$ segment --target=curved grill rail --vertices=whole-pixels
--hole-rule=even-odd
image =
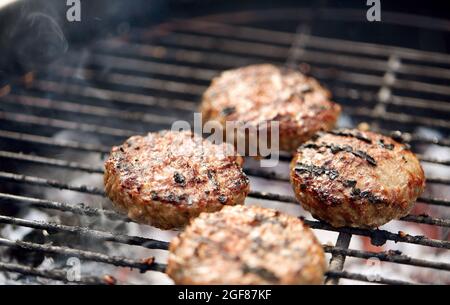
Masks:
[[[392,125],[404,131],[404,139],[414,147],[431,145],[443,148],[450,147],[448,114],[450,90],[444,83],[450,79],[450,55],[416,50],[315,36],[311,32],[311,24],[302,21],[297,34],[205,20],[176,21],[162,25],[150,31],[135,29],[127,37],[103,41],[83,51],[72,50],[63,60],[26,76],[23,84],[0,87],[0,138],[14,147],[25,147],[26,151],[0,148],[0,159],[10,166],[0,166],[0,179],[6,185],[65,190],[104,198],[104,191],[89,185],[77,185],[73,183],[12,170],[10,164],[27,165],[42,169],[102,176],[103,167],[42,153],[41,146],[53,151],[67,151],[105,156],[113,145],[134,134],[167,128],[176,120],[192,121],[192,112],[198,110],[198,100],[212,78],[225,69],[260,62],[295,65],[305,61],[308,72],[326,84],[354,122],[369,122],[374,130],[387,134]],[[394,251],[374,252],[348,248],[353,236],[366,236],[376,245],[391,241],[449,250],[450,241],[387,231],[332,227],[319,221],[304,220],[313,230],[325,230],[339,233],[335,245],[322,245],[331,258],[326,284],[338,284],[340,278],[383,284],[413,284],[408,281],[380,277],[374,278],[344,270],[346,257],[365,259],[376,258],[380,261],[449,272],[450,262],[438,262],[416,258]],[[63,232],[102,242],[115,243],[153,249],[168,250],[168,242],[108,230],[23,219],[19,217],[0,215],[0,223],[54,232]],[[164,272],[166,265],[148,256],[140,260],[81,249],[0,238],[0,246],[66,257],[72,256],[80,259],[114,266],[132,268],[144,272],[149,270]],[[91,203],[75,204],[38,198],[31,195],[5,192],[0,188],[0,210],[7,203],[97,219],[104,217],[111,221],[126,222],[132,221],[112,211],[93,207]],[[7,262],[0,262],[0,270],[68,282],[66,270],[45,270]],[[439,227],[446,231],[450,226],[450,219],[425,215],[409,215],[401,219],[403,223],[415,223]],[[69,130],[97,137],[102,141],[96,144],[53,138],[53,133]],[[251,191],[249,197],[275,203],[297,204],[294,197],[268,192]],[[287,175],[249,167],[244,170],[252,177],[285,183],[290,179]],[[424,196],[417,201],[431,207],[450,208],[450,199]],[[109,284],[116,281],[110,277],[83,276],[76,284]],[[446,137],[425,137],[414,132],[418,124],[423,127],[438,128]],[[422,163],[445,168],[450,166],[450,160],[440,160],[419,154]],[[427,184],[449,187],[449,177],[427,177]],[[418,112],[398,112],[399,106]],[[290,156],[282,156],[281,161],[290,161]],[[248,19],[262,17],[250,14]],[[403,77],[413,75],[415,80]]]

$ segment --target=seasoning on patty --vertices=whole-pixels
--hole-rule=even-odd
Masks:
[[[348,226],[352,227],[373,228],[380,226],[390,221],[407,215],[413,207],[415,201],[423,191],[425,186],[425,179],[424,172],[416,156],[409,150],[409,146],[397,142],[391,138],[367,131],[343,129],[320,133],[312,140],[300,146],[291,163],[291,181],[297,198],[305,209],[311,212],[314,217],[324,221],[336,227]]]
[[[134,136],[128,139],[123,145],[114,147],[105,165],[104,183],[107,196],[112,200],[114,206],[135,221],[152,225],[164,229],[178,228],[187,224],[191,218],[198,216],[202,212],[211,212],[219,210],[225,205],[243,204],[245,198],[249,191],[249,184],[248,179],[242,170],[243,158],[236,154],[229,155],[225,145],[216,145],[190,132],[178,132],[165,131],[157,133],[150,133],[145,136]]]
[[[204,213],[192,221],[181,234],[171,242],[167,273],[172,278],[176,284],[322,284],[326,267],[323,249],[311,230],[298,218],[281,213],[275,210],[252,206],[234,206],[227,207],[216,213]]]
[[[329,130],[333,128],[340,113],[340,106],[330,100],[331,94],[315,80],[296,71],[278,67],[268,64],[259,64],[223,72],[219,77],[215,78],[204,94],[201,109],[204,121],[214,120],[218,121],[225,127],[227,121],[235,121],[256,127],[265,122],[275,121],[279,122],[280,137],[279,141],[280,149],[285,151],[294,152],[300,144],[306,141],[316,132],[322,130]]]

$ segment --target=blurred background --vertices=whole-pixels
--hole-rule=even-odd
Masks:
[[[269,15],[271,10],[301,7],[312,9],[314,14],[303,17],[314,19],[313,34],[328,36],[346,39],[402,46],[431,51],[447,51],[450,46],[448,36],[449,25],[447,19],[449,14],[448,5],[445,1],[381,1],[383,23],[369,23],[365,18],[365,12],[369,7],[364,0],[330,1],[283,1],[252,0],[236,1],[214,0],[136,0],[132,1],[108,0],[81,1],[82,18],[80,22],[68,22],[65,17],[68,7],[65,0],[0,0],[0,43],[2,47],[2,56],[0,60],[0,77],[5,78],[20,67],[26,70],[27,66],[40,61],[52,60],[70,47],[100,38],[119,34],[128,27],[153,25],[174,18],[191,18],[209,14],[223,14],[229,12],[257,10],[266,10]],[[278,23],[277,30],[291,30],[287,24]],[[408,18],[408,15],[417,15],[422,18]],[[262,23],[259,26],[275,26]]]

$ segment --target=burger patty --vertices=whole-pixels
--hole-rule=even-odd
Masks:
[[[344,129],[319,134],[310,141],[302,145],[298,150],[291,163],[291,181],[297,198],[305,209],[311,212],[314,217],[329,223],[336,227],[346,226],[368,228],[374,228],[384,224],[391,220],[405,216],[409,213],[418,197],[423,192],[425,185],[425,179],[424,172],[417,158],[409,149],[408,145],[397,142],[390,138],[371,132]]]
[[[207,214],[203,213],[197,218],[193,220],[186,230],[171,242],[167,273],[172,278],[176,284],[321,284],[326,268],[324,251],[311,230],[298,218],[281,213],[276,210],[253,206],[234,206],[224,208],[219,212]]]
[[[195,217],[202,212],[211,212],[219,210],[225,205],[243,204],[245,198],[249,191],[249,182],[242,170],[243,158],[233,153],[227,154],[226,145],[216,145],[190,132],[178,132],[165,131],[157,133],[150,133],[145,136],[133,136],[120,146],[113,147],[110,155],[105,164],[104,182],[106,193],[118,210],[128,214],[128,217],[138,222],[150,224],[163,229],[178,228],[187,224],[191,218]]]
[[[278,67],[268,64],[259,64],[223,72],[219,77],[215,78],[204,94],[201,109],[204,121],[215,120],[219,122],[225,127],[225,121],[236,121],[255,127],[264,122],[279,121],[280,137],[279,142],[281,150],[293,152],[297,149],[299,145],[307,140],[316,132],[322,130],[329,130],[333,128],[340,113],[340,106],[330,100],[331,94],[315,80],[296,71]]]

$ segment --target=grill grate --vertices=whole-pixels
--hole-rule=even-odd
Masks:
[[[224,69],[261,62],[292,65],[308,62],[299,66],[326,84],[343,107],[343,113],[350,115],[355,122],[370,122],[372,128],[386,134],[393,128],[405,131],[403,136],[413,147],[429,145],[445,148],[450,146],[450,138],[428,138],[414,133],[416,126],[435,128],[447,135],[450,128],[448,98],[450,90],[446,84],[450,78],[450,55],[311,35],[312,21],[302,22],[295,34],[220,22],[220,16],[215,19],[172,21],[149,31],[136,29],[124,38],[104,40],[85,50],[73,50],[62,60],[38,72],[29,72],[20,85],[8,85],[0,90],[0,138],[17,150],[0,150],[0,158],[18,166],[0,166],[0,180],[8,185],[63,190],[104,198],[103,190],[90,185],[76,184],[51,178],[53,170],[94,175],[103,174],[102,166],[56,157],[61,150],[103,156],[109,152],[111,146],[134,134],[169,127],[174,120],[181,119],[190,121],[192,112],[197,110],[199,97],[213,77]],[[346,257],[365,259],[377,258],[381,261],[444,271],[450,271],[450,262],[438,262],[411,257],[396,251],[375,252],[348,248],[353,236],[368,237],[373,244],[381,245],[388,241],[398,242],[448,250],[450,246],[448,236],[438,239],[398,232],[349,228],[335,228],[318,221],[305,219],[306,223],[315,230],[324,230],[339,233],[335,245],[323,245],[331,257],[326,284],[338,284],[340,278],[384,284],[412,284],[408,281],[380,277],[376,278],[344,270]],[[63,232],[98,241],[137,246],[149,249],[167,250],[169,242],[120,233],[121,231],[30,220],[0,214],[0,223],[54,232]],[[163,272],[165,265],[150,258],[139,260],[81,249],[0,238],[0,246],[69,257],[116,266],[132,268],[144,272],[149,270]],[[68,213],[97,220],[104,217],[115,222],[132,222],[108,209],[92,207],[91,203],[79,204],[42,199],[26,192],[15,193],[7,189],[0,197],[0,208],[7,203]],[[68,282],[66,270],[44,270],[20,264],[0,262],[0,270]],[[423,215],[407,215],[401,222],[437,226],[448,233],[450,219]],[[274,203],[296,204],[295,197],[276,193],[252,191],[248,197]],[[95,144],[54,138],[53,133],[70,130],[95,136],[102,142]],[[249,176],[285,183],[289,180],[286,174],[248,167],[246,171]],[[450,199],[425,195],[417,200],[429,206],[450,207]],[[450,160],[441,160],[418,154],[422,163],[443,168],[450,166]],[[83,284],[111,283],[111,277],[84,276],[77,282]],[[447,177],[434,176],[427,178],[427,184],[447,187],[450,183]],[[21,168],[26,164],[40,169],[38,176],[22,173]],[[259,13],[245,15],[246,23],[263,18]],[[245,17],[237,13],[228,17],[240,20]],[[56,153],[43,155],[42,146]],[[282,160],[289,161],[289,156],[283,156]],[[413,75],[415,79],[404,78]]]

